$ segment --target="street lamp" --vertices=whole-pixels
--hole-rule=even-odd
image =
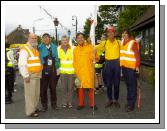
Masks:
[[[58,19],[56,17],[53,22],[54,22],[56,35],[56,42],[58,46],[57,35],[57,27],[59,23]]]
[[[35,23],[35,22],[43,20],[45,18],[37,18],[39,19],[35,19],[33,22],[33,33],[35,33],[35,25],[34,27]]]
[[[72,31],[68,30],[68,36],[70,39],[71,32]]]
[[[71,25],[76,27],[76,36],[77,34],[77,24],[78,24],[77,20],[77,16],[72,16],[72,20],[76,20],[75,21],[75,25],[74,26],[73,24]],[[74,19],[74,18],[75,18],[76,19]]]

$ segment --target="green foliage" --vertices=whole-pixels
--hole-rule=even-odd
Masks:
[[[144,12],[149,6],[150,5],[125,5],[124,8],[126,9],[119,13],[118,6],[114,5],[101,5],[100,7],[99,5],[99,10],[97,18],[96,35],[96,39],[100,39],[101,36],[104,32],[104,25],[108,25],[108,24],[112,25],[116,24],[117,26],[117,30],[120,34],[124,28],[130,28],[130,27]],[[83,32],[87,38],[89,37],[90,27],[91,24],[89,18],[87,18],[84,26],[84,30]],[[134,34],[136,36],[135,32],[132,32],[132,34]]]
[[[116,24],[117,20],[117,14],[118,14],[116,6],[110,5],[102,5],[100,6],[99,7],[99,14],[97,15],[97,19],[96,34],[96,39],[100,39],[102,34],[104,33],[104,25],[111,24],[111,25]],[[84,30],[83,32],[85,35],[87,39],[89,36],[90,29],[91,23],[89,19],[90,18],[87,18],[84,26]]]
[[[37,36],[37,40],[38,44],[41,44],[42,40],[43,39],[39,36]]]
[[[103,25],[104,24],[108,24],[112,25],[117,23],[118,9],[116,5],[102,5],[100,6],[99,7],[99,13],[102,20]]]
[[[118,31],[121,32],[123,32],[121,31],[125,28],[130,28],[131,25],[140,17],[149,6],[147,5],[127,5],[126,7],[125,5],[125,10],[120,13],[119,12],[118,21]]]

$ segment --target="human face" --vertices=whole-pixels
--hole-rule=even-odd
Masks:
[[[61,43],[61,45],[66,46],[67,46],[69,42],[68,38],[62,38]]]
[[[33,46],[35,48],[36,48],[38,44],[37,41],[37,36],[34,34],[30,34],[28,39],[29,45],[30,43],[32,47]]]
[[[45,45],[49,45],[51,40],[50,41],[50,37],[48,36],[44,36],[43,39],[43,41]]]
[[[125,30],[122,35],[122,38],[126,41],[130,40],[129,39],[129,36],[127,32]]]
[[[85,41],[84,37],[81,33],[77,38],[78,39],[76,39],[78,44],[81,45],[83,45]]]
[[[115,33],[112,31],[108,31],[107,34],[108,38],[110,39],[114,39]]]

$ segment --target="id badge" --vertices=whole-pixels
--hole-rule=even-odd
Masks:
[[[52,59],[48,59],[48,65],[51,66],[52,64]]]

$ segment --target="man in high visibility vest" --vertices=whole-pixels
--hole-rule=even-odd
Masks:
[[[58,53],[56,44],[55,44],[51,42],[51,38],[49,34],[48,33],[44,33],[42,37],[43,41],[38,47],[39,53],[40,51],[40,56],[41,62],[43,66],[41,82],[41,89],[40,87],[41,95],[40,93],[41,98],[42,110],[40,110],[44,112],[47,111],[48,107],[48,96],[47,92],[48,88],[50,89],[50,93],[51,97],[50,102],[51,100],[51,106],[53,110],[57,110],[58,109],[57,104],[56,85],[57,86],[59,75],[59,67],[60,65],[58,57]]]
[[[119,94],[120,76],[120,68],[119,57],[120,45],[120,41],[115,39],[115,35],[116,31],[115,27],[111,26],[109,26],[106,30],[107,35],[107,39],[106,41],[102,41],[98,46],[100,46],[98,47],[104,49],[105,53],[105,58],[104,73],[105,81],[104,81],[107,88],[107,94],[108,100],[105,106],[106,108],[111,107],[114,105],[115,107],[120,108],[120,105],[118,101],[119,99]],[[114,97],[113,94],[112,87],[114,84]]]
[[[15,67],[14,62],[14,58],[13,51],[7,47],[9,47],[9,44],[6,44],[5,55],[5,64],[6,62],[5,73],[6,78],[5,81],[5,91],[6,89],[5,93],[6,91],[5,96],[5,103],[8,104],[9,104],[13,102],[12,99],[12,94],[14,87],[14,80],[15,74],[14,65]]]
[[[125,29],[123,32],[122,37],[123,35],[123,39],[121,43],[120,50],[120,65],[122,68],[123,75],[127,86],[127,102],[126,111],[129,112],[134,110],[137,94],[137,83],[136,72],[139,72],[140,60],[139,48],[139,44],[133,39],[128,29]]]
[[[62,100],[62,107],[64,108],[68,107],[66,108],[72,108],[72,100],[73,92],[74,80],[74,76],[73,59],[73,48],[74,47],[70,46],[69,42],[69,38],[65,35],[63,36],[62,36],[61,40],[61,44],[58,48],[58,54],[60,61],[60,76],[61,84]]]
[[[25,101],[25,106],[26,116],[35,117],[36,117],[39,115],[37,107],[38,105],[40,93],[40,83],[41,73],[42,67],[38,50],[37,49],[37,36],[34,34],[29,34],[29,36],[27,44],[25,46],[24,45],[20,51],[18,63],[20,74],[22,75],[24,82]]]

